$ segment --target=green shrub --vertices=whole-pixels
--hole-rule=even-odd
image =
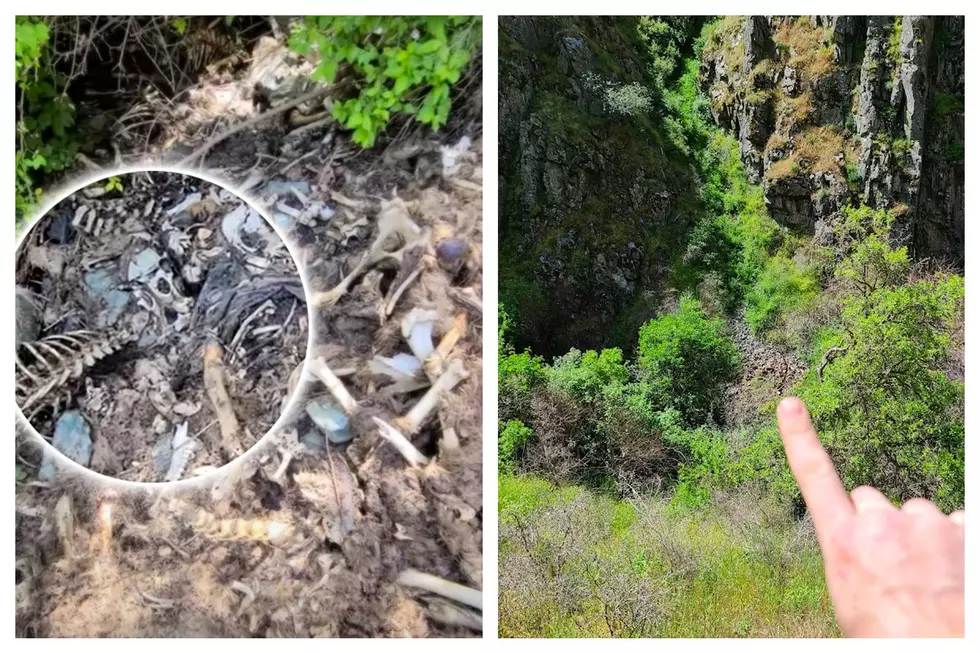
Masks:
[[[937,92],[934,97],[933,102],[933,113],[938,117],[942,117],[953,111],[962,111],[963,103],[961,99],[953,95],[942,92]]]
[[[519,354],[513,353],[502,356],[498,363],[498,383],[500,418],[504,420],[517,419],[527,419],[530,412],[530,405],[534,389],[544,384],[546,377],[546,369],[541,358],[526,351]]]
[[[652,387],[653,393],[663,393],[665,404],[678,410],[683,419],[692,425],[716,415],[720,388],[736,376],[741,359],[734,345],[724,332],[723,320],[706,318],[696,301],[689,297],[683,297],[678,310],[648,322],[641,327],[639,334],[639,366]]]
[[[782,255],[777,255],[769,260],[746,298],[746,320],[754,332],[761,333],[774,327],[785,312],[802,308],[815,299],[819,291],[819,286],[813,273],[809,270],[800,269],[792,260]]]
[[[943,369],[951,350],[950,323],[963,313],[963,277],[952,276],[938,281],[923,281],[891,288],[880,288],[867,295],[854,295],[845,302],[839,339],[798,390],[805,401],[847,485],[871,484],[898,501],[923,495],[938,502],[946,511],[962,507],[964,447],[963,383],[949,379]]]
[[[553,387],[564,391],[577,400],[589,403],[600,401],[608,391],[629,381],[629,371],[624,363],[621,349],[606,349],[599,353],[595,351],[583,352],[573,349],[566,354],[556,359],[550,367],[549,384]]]
[[[353,141],[364,147],[371,147],[392,118],[399,115],[412,116],[416,120],[437,130],[447,122],[451,106],[450,90],[465,71],[481,44],[481,19],[477,17],[413,16],[311,16],[294,28],[289,42],[292,49],[305,56],[314,51],[319,61],[313,78],[331,85],[340,73],[353,76],[357,95],[334,103],[333,116],[347,128],[353,130]]]
[[[910,269],[910,259],[906,247],[893,247],[890,242],[891,228],[894,218],[889,212],[862,206],[857,208],[845,207],[841,212],[841,218],[833,227],[838,241],[836,256],[840,260],[834,274],[852,291],[862,295],[869,295],[879,288],[895,286],[906,278]]]
[[[519,458],[524,448],[533,438],[533,431],[518,420],[512,420],[505,423],[498,434],[498,459],[501,470],[512,469],[514,464]]]

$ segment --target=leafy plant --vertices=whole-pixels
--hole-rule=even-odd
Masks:
[[[516,461],[524,447],[528,444],[534,435],[533,430],[527,427],[520,420],[512,420],[503,425],[498,436],[498,460],[502,470],[510,469]]]
[[[118,176],[110,176],[107,181],[104,187],[107,193],[110,193],[114,191],[123,191],[123,184]]]
[[[15,34],[15,69],[17,100],[15,171],[16,210],[19,218],[31,213],[41,198],[40,180],[44,173],[60,171],[71,165],[78,150],[78,141],[71,129],[74,125],[75,109],[66,92],[67,80],[53,68],[48,56],[50,30],[42,19],[30,17],[17,17]]]
[[[482,20],[478,17],[410,16],[311,16],[295,27],[289,41],[290,47],[301,55],[315,57],[318,62],[313,78],[330,85],[338,81],[338,77],[352,77],[357,95],[333,103],[333,116],[343,125],[353,131],[353,140],[364,148],[373,146],[377,137],[395,116],[406,115],[437,130],[447,122],[452,103],[450,90],[460,79],[480,45]]]
[[[740,363],[740,357],[734,345],[724,332],[724,323],[719,319],[706,319],[696,300],[684,296],[677,311],[647,322],[639,330],[639,366],[656,391],[667,394],[669,404],[676,408],[688,423],[698,423],[712,416],[717,408],[718,390],[725,383],[734,378]]]

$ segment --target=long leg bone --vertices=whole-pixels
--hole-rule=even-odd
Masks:
[[[395,426],[400,428],[404,432],[410,435],[417,432],[438,404],[439,399],[443,393],[453,389],[457,384],[469,376],[462,363],[459,359],[454,359],[447,365],[445,370],[413,408],[406,415],[395,420]]]
[[[399,584],[433,593],[482,611],[482,592],[444,579],[436,576],[413,569],[406,569],[399,575],[398,580]]]

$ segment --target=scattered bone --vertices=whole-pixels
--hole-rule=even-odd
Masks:
[[[482,592],[415,569],[405,569],[398,577],[398,582],[403,585],[436,594],[457,602],[482,611]]]
[[[431,378],[436,377],[442,373],[444,363],[452,353],[461,337],[465,334],[467,326],[467,318],[465,313],[459,313],[454,317],[451,328],[444,334],[437,348],[424,362],[426,374]]]
[[[435,409],[442,394],[453,389],[460,382],[468,377],[469,373],[464,369],[462,361],[458,359],[453,359],[427,392],[409,412],[408,414],[395,420],[395,425],[409,434],[415,434]]]
[[[393,312],[398,302],[407,289],[418,279],[422,272],[422,266],[417,264],[413,269],[405,278],[399,286],[392,292],[389,300],[387,301],[384,312],[385,317],[389,317]]]
[[[381,437],[393,445],[409,464],[416,466],[424,465],[428,463],[428,458],[418,451],[405,435],[404,435],[391,425],[375,416],[373,420],[379,428],[379,433]]]
[[[331,370],[323,357],[320,357],[308,362],[308,370],[324,384],[345,411],[350,415],[357,410],[357,403],[337,376]]]
[[[285,476],[289,466],[294,459],[304,451],[304,447],[298,440],[297,430],[293,429],[288,429],[283,432],[281,440],[277,443],[277,447],[282,455],[282,460],[279,466],[269,479],[280,485],[284,484]]]
[[[76,553],[75,546],[75,521],[71,497],[69,494],[63,494],[56,504],[54,511],[54,519],[60,544],[61,544],[64,555],[69,558],[74,558]]]
[[[311,298],[310,303],[315,306],[330,306],[346,294],[354,280],[360,276],[367,268],[389,257],[401,262],[404,251],[419,239],[422,230],[409,218],[407,207],[403,201],[397,198],[383,203],[378,220],[378,235],[372,243],[368,251],[351,273],[346,276],[336,287],[329,291],[315,292]],[[399,249],[391,251],[384,248],[392,236],[396,236],[402,245]]]

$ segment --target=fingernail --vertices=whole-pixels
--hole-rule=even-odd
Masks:
[[[782,400],[778,406],[778,410],[780,414],[786,417],[793,417],[801,414],[803,410],[803,404],[797,397],[787,397]]]

